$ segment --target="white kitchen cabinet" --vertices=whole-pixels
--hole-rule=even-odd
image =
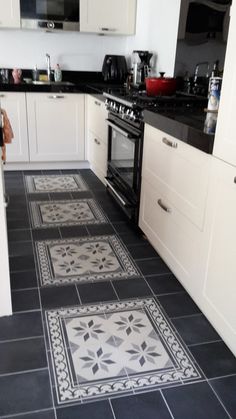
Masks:
[[[0,0],[0,28],[20,28],[20,0]]]
[[[236,208],[236,168],[217,159],[213,159],[210,181],[206,215],[206,226],[201,244],[201,263],[204,269],[201,275],[202,287],[202,296],[201,307],[209,319],[235,354],[236,354],[236,312],[235,308],[236,294],[236,246],[235,242],[236,232],[236,224],[235,220]]]
[[[146,124],[145,128],[143,160],[139,226],[160,255],[189,292],[193,293],[199,285],[195,281],[199,268],[199,260],[200,244],[204,222],[209,174],[210,160],[208,155]]]
[[[81,32],[91,32],[115,35],[131,35],[135,33],[136,19],[136,0],[80,0],[80,28]]]
[[[29,162],[28,132],[27,123],[26,101],[26,97],[25,93],[11,92],[2,92],[0,95],[1,104],[2,108],[6,110],[8,116],[14,133],[14,137],[11,144],[7,145],[7,162],[11,163],[20,162]]]
[[[28,93],[27,98],[28,126],[29,136],[30,162],[64,161],[83,161],[85,157],[84,121],[85,115],[84,95],[80,94],[48,93]]]
[[[92,96],[87,96],[87,133],[88,155],[88,159],[90,166],[93,171],[102,182],[105,183],[105,177],[107,174],[107,136],[108,130],[106,120],[108,116],[108,111],[106,110],[104,102]]]
[[[216,133],[213,154],[217,157],[227,162],[236,166],[236,140],[235,131],[236,109],[236,97],[235,93],[236,89],[236,58],[235,54],[236,46],[236,3],[234,0],[231,7],[231,17],[227,47],[222,88]]]

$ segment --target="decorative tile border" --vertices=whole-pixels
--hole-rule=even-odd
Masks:
[[[141,276],[139,272],[124,246],[118,237],[114,235],[84,237],[69,239],[40,241],[35,243],[38,263],[39,274],[42,286],[63,285],[70,283],[94,282],[107,280],[131,278]]]
[[[189,354],[187,349],[179,339],[154,298],[105,303],[98,305],[87,305],[46,311],[46,320],[49,337],[51,358],[55,383],[56,401],[58,405],[76,402],[83,402],[112,397],[128,393],[139,392],[197,381],[203,378],[200,371]]]
[[[51,193],[76,192],[88,190],[87,184],[80,175],[67,175],[35,175],[25,176],[25,181],[26,189],[28,193]]]
[[[47,228],[65,226],[99,224],[108,223],[105,213],[94,199],[79,199],[75,200],[42,201],[35,201],[29,202],[30,215],[33,228]]]

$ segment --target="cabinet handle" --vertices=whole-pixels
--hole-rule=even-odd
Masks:
[[[4,94],[0,94],[0,98],[4,98],[6,96]]]
[[[95,137],[94,142],[98,145],[102,144],[99,142],[101,141],[98,141]]]
[[[52,95],[47,97],[50,99],[63,99],[66,97],[62,95]]]
[[[158,199],[157,204],[158,202],[158,204],[165,212],[170,213],[171,213],[171,209],[169,208],[164,204],[163,203],[161,199]]]
[[[236,184],[236,176],[234,179],[234,183]]]
[[[175,142],[173,142],[165,137],[162,139],[162,142],[168,146],[173,148],[177,148],[178,146],[179,145]]]
[[[95,100],[94,102],[96,104],[94,105],[101,106],[101,103]]]
[[[111,28],[104,27],[100,28],[101,31],[106,32],[114,32],[117,30],[115,28]]]

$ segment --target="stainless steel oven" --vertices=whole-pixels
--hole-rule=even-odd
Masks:
[[[143,131],[142,126],[136,127],[134,126],[112,111],[110,111],[107,122],[108,126],[108,169],[106,181],[108,191],[113,197],[129,218],[137,224],[138,218],[139,206],[141,174],[143,139]]]
[[[79,23],[80,19],[79,8],[80,3],[79,0],[20,0],[21,20],[21,26],[24,28],[34,29],[59,30],[74,30],[78,31],[80,27]]]

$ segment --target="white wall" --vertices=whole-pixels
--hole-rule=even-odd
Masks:
[[[105,54],[123,54],[127,56],[131,55],[133,49],[147,49],[154,52],[157,57],[157,67],[158,71],[166,71],[167,75],[172,75],[174,70],[174,64],[177,34],[180,0],[137,0],[138,4],[137,21],[137,28],[136,35],[131,37],[111,36],[100,36],[96,35],[68,32],[64,32],[59,34],[25,30],[0,30],[0,43],[1,47],[0,62],[0,68],[8,67],[33,68],[36,63],[39,68],[46,68],[45,57],[45,53],[49,53],[52,58],[53,67],[57,62],[61,64],[62,69],[73,70],[101,71],[103,59]]]

